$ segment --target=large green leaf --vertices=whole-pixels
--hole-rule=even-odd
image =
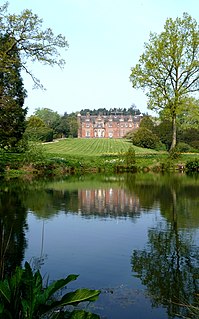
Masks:
[[[78,302],[89,301],[95,301],[98,297],[100,293],[100,291],[98,290],[90,290],[85,288],[83,289],[79,289],[73,292],[70,292],[64,295],[60,301],[60,304],[65,305],[72,305],[80,303]]]
[[[64,279],[61,279],[54,282],[47,287],[44,292],[44,295],[47,301],[55,292],[56,292],[60,289],[66,286],[68,283],[77,279],[78,275],[72,274],[71,274]]]
[[[53,302],[46,304],[48,303],[44,303],[39,307],[39,311],[41,315],[45,314],[54,309],[55,309],[69,305],[71,305],[75,306],[81,302],[89,301],[89,302],[97,300],[98,296],[99,296],[100,292],[99,290],[91,290],[84,288],[86,289],[79,289],[73,292],[70,292],[64,295],[61,299],[62,300],[57,300]]]

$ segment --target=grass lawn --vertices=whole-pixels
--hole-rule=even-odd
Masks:
[[[95,156],[118,155],[119,153],[126,152],[132,145],[135,150],[136,154],[157,154],[158,152],[153,150],[147,149],[142,148],[134,146],[128,140],[122,139],[88,139],[68,138],[66,139],[60,140],[50,143],[45,144],[45,149],[47,153],[64,155],[81,156]]]

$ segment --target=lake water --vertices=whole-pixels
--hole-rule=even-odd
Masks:
[[[156,319],[177,318],[188,315],[187,308],[178,305],[184,303],[194,304],[199,287],[199,176],[186,176],[185,174],[169,175],[148,174],[129,174],[109,176],[100,175],[76,176],[66,177],[61,180],[17,180],[1,181],[0,190],[0,219],[1,257],[9,238],[9,246],[5,253],[4,271],[9,272],[18,264],[23,264],[25,260],[29,261],[35,269],[40,269],[41,273],[50,280],[58,279],[72,273],[79,274],[78,280],[68,285],[69,290],[84,287],[102,290],[98,301],[87,306],[88,310],[98,314],[101,318],[116,319]]]

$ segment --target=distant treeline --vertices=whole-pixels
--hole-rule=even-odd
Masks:
[[[80,112],[81,115],[87,115],[89,113],[91,115],[99,115],[97,114],[106,115],[132,115],[132,116],[136,115],[140,115],[141,113],[139,109],[137,109],[134,105],[129,108],[110,108],[109,110],[105,108],[101,108],[92,110],[87,108],[88,109],[82,109]]]

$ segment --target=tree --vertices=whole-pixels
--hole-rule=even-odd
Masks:
[[[24,135],[29,141],[36,141],[49,142],[53,140],[53,130],[44,123],[44,121],[37,116],[32,115],[27,121],[27,126]]]
[[[167,19],[164,27],[164,31],[158,35],[155,33],[150,33],[149,43],[145,43],[145,51],[140,57],[139,62],[136,66],[132,68],[130,78],[133,88],[140,88],[147,91],[146,94],[148,98],[148,107],[162,112],[162,116],[172,119],[172,138],[171,149],[175,147],[176,143],[176,131],[177,129],[176,118],[182,111],[188,97],[199,91],[199,28],[197,22],[188,14],[184,13],[182,18],[177,18],[174,20],[171,18]]]
[[[8,72],[9,66],[20,62],[20,67],[31,76],[36,86],[42,87],[40,82],[27,67],[27,61],[29,60],[34,63],[38,61],[43,64],[52,66],[57,65],[60,67],[64,67],[65,61],[60,58],[60,53],[57,48],[68,48],[68,44],[64,36],[60,35],[55,36],[51,28],[47,28],[46,30],[42,30],[42,20],[35,14],[33,14],[31,10],[25,9],[20,15],[12,14],[7,14],[8,2],[0,7],[0,32],[1,36],[8,35],[8,40],[1,49],[0,54],[0,70],[5,73]],[[16,48],[20,58],[20,61],[9,54]]]
[[[154,130],[154,123],[151,117],[149,116],[144,116],[141,121],[140,123],[140,127],[144,128],[143,127],[151,131],[152,133]]]
[[[34,112],[35,116],[36,116],[42,120],[46,125],[52,129],[55,129],[58,124],[59,124],[60,120],[60,116],[57,112],[52,110],[48,108],[39,108]]]
[[[0,128],[0,147],[9,148],[15,147],[22,137],[25,129],[25,117],[27,110],[23,108],[24,100],[26,96],[26,92],[24,89],[21,74],[22,69],[30,75],[35,85],[35,86],[43,88],[40,82],[27,67],[28,60],[35,62],[40,62],[51,66],[56,65],[63,67],[64,65],[64,60],[60,58],[60,54],[57,48],[67,48],[68,46],[67,42],[64,36],[61,35],[55,36],[50,28],[43,31],[42,28],[42,20],[30,10],[25,10],[19,15],[7,13],[8,5],[8,1],[0,7],[0,115],[1,119]]]
[[[0,125],[0,148],[13,148],[19,141],[21,139],[25,129],[25,117],[28,110],[23,108],[24,100],[26,96],[26,92],[24,88],[22,79],[20,73],[21,69],[20,64],[20,58],[17,50],[14,48],[10,52],[10,56],[13,61],[7,68],[7,72],[0,72],[0,116],[1,120]],[[0,53],[9,40],[7,35],[0,37]]]
[[[78,126],[77,117],[75,113],[72,113],[68,116],[67,121],[67,122],[69,130],[69,136],[72,137],[77,137],[78,135]]]

